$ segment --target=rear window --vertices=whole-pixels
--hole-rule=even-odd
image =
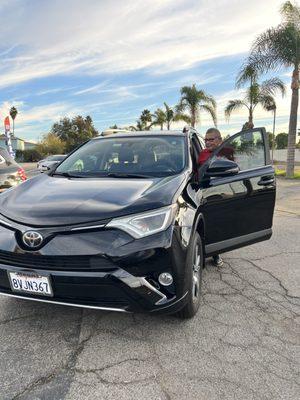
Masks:
[[[107,138],[92,140],[81,147],[63,162],[56,170],[58,172],[75,172],[84,175],[93,175],[104,176],[111,173],[124,174],[140,174],[150,176],[165,176],[177,174],[185,167],[186,158],[185,149],[185,137],[167,136],[160,136],[112,138]]]

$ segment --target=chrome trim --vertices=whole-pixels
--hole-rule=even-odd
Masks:
[[[166,295],[165,295],[148,282],[145,278],[139,278],[142,284],[147,287],[154,292],[162,297],[162,298],[155,303],[155,305],[158,305],[166,301],[167,299]]]
[[[72,228],[71,231],[85,230],[98,228],[102,228],[106,225],[104,224],[100,225],[98,225],[90,226],[80,227]]]
[[[12,227],[12,225],[6,222],[1,219],[0,220],[0,225],[9,226],[7,227]]]
[[[166,301],[167,299],[166,295],[165,295],[148,282],[145,277],[137,277],[130,274],[123,270],[121,274],[119,272],[117,273],[113,275],[115,276],[131,288],[136,288],[144,286],[146,287],[156,294],[161,297],[154,305],[158,305]]]
[[[54,300],[53,301],[42,299],[33,298],[17,295],[0,292],[0,295],[17,298],[25,300],[35,301],[39,302],[43,302],[53,304],[76,307],[81,308],[96,309],[106,311],[111,311],[129,313],[131,312],[126,310],[125,309],[95,306],[82,305],[78,304],[70,303],[59,302]]]

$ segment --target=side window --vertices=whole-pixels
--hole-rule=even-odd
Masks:
[[[194,170],[196,171],[198,166],[198,161],[199,155],[202,149],[198,139],[195,134],[193,136],[191,139],[191,154],[193,165]]]
[[[225,158],[234,161],[238,164],[241,171],[261,167],[266,165],[265,155],[265,151],[263,135],[261,131],[252,131],[250,132],[243,132],[236,136],[231,139],[228,139],[225,144],[215,156]]]

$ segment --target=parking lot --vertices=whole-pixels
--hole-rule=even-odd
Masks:
[[[298,399],[300,390],[300,252],[299,248],[300,214],[300,182],[278,180],[278,192],[272,240],[224,254],[225,267],[218,269],[208,263],[204,275],[203,296],[201,308],[195,319],[183,321],[171,316],[156,317],[145,315],[110,313],[6,298],[0,297],[0,400],[66,399],[70,400],[109,399],[195,400],[260,399]],[[27,166],[29,177],[35,174],[34,167]]]

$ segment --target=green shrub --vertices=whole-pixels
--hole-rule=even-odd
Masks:
[[[16,151],[16,161],[19,162],[36,162],[42,159],[43,158],[43,154],[41,154],[41,152],[36,149],[28,149],[23,151],[19,150]]]

